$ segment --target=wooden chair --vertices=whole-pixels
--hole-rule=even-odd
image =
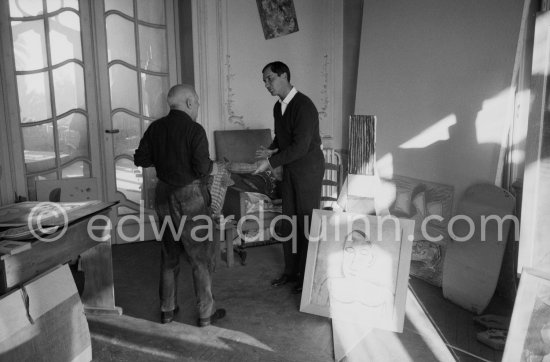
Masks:
[[[226,160],[231,162],[248,163],[253,163],[256,161],[255,156],[255,151],[261,146],[268,147],[272,141],[271,130],[267,129],[248,129],[246,130],[234,130],[214,131],[215,151],[217,160]],[[225,225],[226,257],[228,266],[232,266],[234,261],[233,255],[233,251],[237,253],[240,258],[241,264],[245,264],[247,254],[245,250],[247,246],[267,244],[273,242],[270,240],[260,240],[256,242],[245,244],[241,239],[240,246],[238,240],[241,237],[237,234],[235,225],[229,223]],[[234,216],[234,219],[237,223],[243,216],[247,215],[245,206],[247,198],[244,191],[234,186],[230,186],[227,190],[225,197],[223,208],[223,214],[225,217]],[[259,226],[257,222],[253,220],[248,220],[241,224],[240,230],[244,234],[259,231]],[[270,212],[263,212],[263,218],[259,221],[268,228],[272,220],[280,213]],[[237,243],[237,247],[233,249],[233,243]],[[254,213],[255,216],[260,217],[260,213]]]
[[[329,148],[322,150],[325,158],[325,171],[321,195],[321,209],[333,209],[333,204],[337,202],[342,182],[342,163],[340,154],[333,149]]]

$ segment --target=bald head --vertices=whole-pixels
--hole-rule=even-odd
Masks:
[[[188,114],[193,120],[196,120],[198,113],[198,105],[199,107],[198,97],[195,90],[193,86],[185,84],[180,84],[172,87],[169,91],[167,97],[167,101],[171,109],[179,110],[184,112]]]

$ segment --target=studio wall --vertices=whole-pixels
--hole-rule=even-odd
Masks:
[[[295,0],[294,4],[299,32],[265,40],[256,0],[220,0],[207,5],[195,0],[194,4],[197,14],[196,35],[197,47],[195,79],[202,89],[202,98],[206,98],[209,109],[204,109],[199,118],[209,133],[219,130],[254,128],[273,128],[272,108],[277,99],[269,94],[262,81],[262,68],[271,61],[280,60],[287,64],[291,71],[291,83],[312,99],[320,113],[321,135],[333,137],[334,147],[339,148],[341,143],[342,49],[342,2],[330,0]]]
[[[362,33],[355,110],[356,114],[372,114],[377,116],[377,156],[381,175],[397,174],[454,185],[457,195],[474,182],[494,182],[502,133],[510,113],[510,87],[524,1],[510,0],[465,1],[443,0],[397,1],[387,2],[365,0],[362,24]]]

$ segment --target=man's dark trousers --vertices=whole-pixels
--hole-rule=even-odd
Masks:
[[[321,159],[316,162],[308,168],[298,168],[284,167],[283,172],[283,179],[281,183],[282,205],[282,211],[284,215],[291,217],[295,215],[297,222],[295,226],[297,247],[297,253],[292,253],[292,239],[283,243],[283,247],[285,267],[284,273],[292,277],[297,276],[302,280],[304,275],[307,253],[308,240],[305,233],[309,231],[313,209],[319,208],[322,188],[322,181],[324,174],[324,158],[319,151]],[[284,235],[288,235],[290,226],[286,223]]]
[[[195,292],[200,318],[209,318],[215,310],[214,302],[211,289],[211,276],[214,271],[216,262],[215,247],[212,238],[207,238],[210,231],[204,226],[209,224],[206,218],[209,217],[209,198],[206,186],[197,180],[190,184],[183,187],[177,187],[169,185],[161,181],[157,185],[155,195],[155,206],[160,226],[165,218],[171,218],[177,234],[180,229],[180,222],[185,222],[180,239],[176,241],[168,225],[163,233],[161,253],[161,271],[159,291],[161,302],[161,312],[174,310],[177,305],[177,292],[178,276],[180,268],[180,253],[184,253],[191,265]],[[191,220],[198,215],[198,220]]]

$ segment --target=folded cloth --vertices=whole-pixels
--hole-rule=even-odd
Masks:
[[[265,171],[258,174],[238,174],[232,173],[231,176],[232,180],[235,182],[235,186],[246,192],[255,192],[263,194],[267,196],[272,199],[276,199],[280,198],[279,182],[274,178],[273,174],[269,171]]]
[[[477,333],[476,339],[480,342],[487,345],[492,348],[496,350],[503,350],[505,346],[507,335],[507,330],[489,329],[489,330]]]
[[[253,163],[235,162],[231,162],[225,159],[227,165],[227,169],[232,173],[241,174],[251,174],[257,169],[259,165],[259,160]],[[282,166],[277,167],[269,169],[265,172],[278,181],[282,181],[282,172],[283,174]]]
[[[485,314],[487,315],[475,316],[473,318],[474,323],[482,326],[489,329],[506,330],[508,329],[510,322],[510,317],[502,316],[491,314]]]

